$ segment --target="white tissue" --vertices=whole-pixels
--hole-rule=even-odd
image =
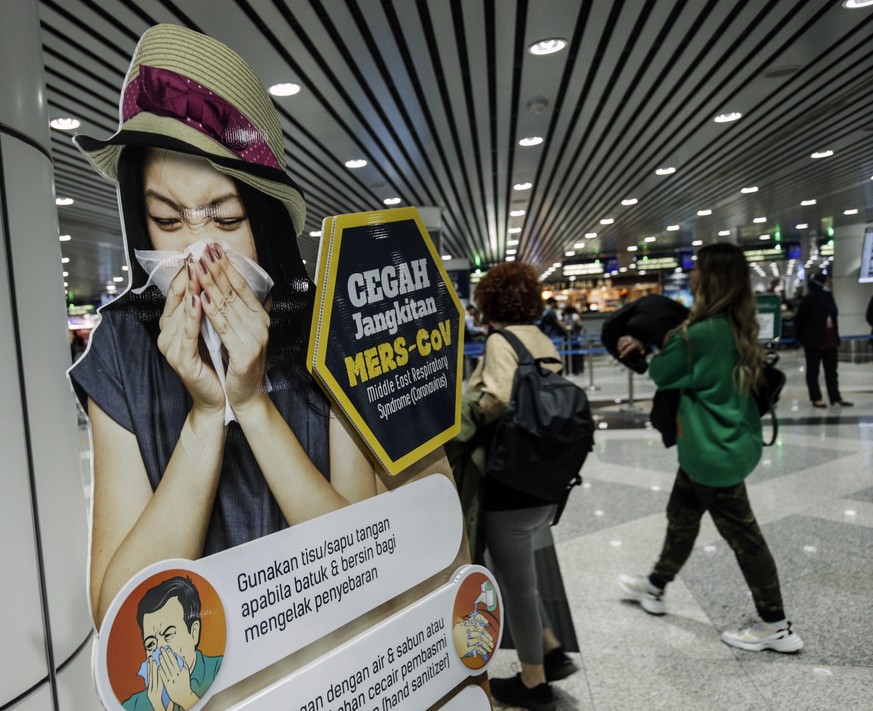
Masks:
[[[188,246],[184,251],[134,250],[136,259],[148,275],[148,280],[144,286],[133,289],[134,293],[142,293],[148,286],[155,284],[165,296],[178,273],[185,267],[188,254],[196,261],[200,259],[210,242],[201,240]],[[228,259],[244,279],[262,304],[274,283],[268,274],[254,261],[228,247],[226,243],[220,243],[222,248]],[[226,392],[226,377],[221,355],[221,339],[204,313],[201,323],[201,334],[222,388]],[[232,409],[226,397],[225,424],[236,419]],[[268,380],[264,385],[268,393],[271,389]]]

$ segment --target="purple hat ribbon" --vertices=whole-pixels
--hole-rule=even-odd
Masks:
[[[127,121],[143,111],[154,114],[178,119],[216,141],[247,162],[281,170],[281,167],[262,134],[241,112],[223,98],[194,81],[172,71],[142,65],[138,75],[126,88],[122,108],[122,120]]]

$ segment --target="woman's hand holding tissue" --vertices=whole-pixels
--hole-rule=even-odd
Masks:
[[[201,286],[197,274],[198,267],[189,259],[187,265],[174,278],[167,293],[166,302],[160,322],[161,331],[158,340],[158,347],[185,386],[194,401],[194,406],[208,413],[225,411],[225,394],[215,370],[201,356],[199,345],[201,321],[203,314],[201,299]]]
[[[237,414],[259,397],[266,397],[265,380],[265,363],[269,331],[270,319],[260,300],[245,279],[229,260],[219,245],[210,244],[194,269],[202,289],[201,300],[203,311],[218,334],[227,353],[226,392],[228,402]]]

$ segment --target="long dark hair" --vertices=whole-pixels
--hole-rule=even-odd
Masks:
[[[311,322],[314,308],[315,288],[302,261],[289,211],[281,202],[240,181],[233,179],[243,204],[252,233],[259,264],[275,282],[269,297],[270,334],[267,353],[267,371],[278,365],[291,378],[290,387],[299,388],[319,401],[320,391],[307,371],[305,364]],[[119,190],[132,287],[140,287],[147,282],[148,276],[135,258],[134,250],[154,250],[148,233],[144,191],[144,164],[147,148],[126,147],[118,160]],[[155,286],[138,295],[129,290],[113,304],[133,310],[156,340],[159,332],[159,321],[165,298]]]

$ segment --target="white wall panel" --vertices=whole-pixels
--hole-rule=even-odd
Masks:
[[[87,551],[87,509],[81,481],[77,415],[66,371],[69,361],[61,259],[56,216],[52,203],[51,165],[40,152],[25,143],[9,140],[3,143],[3,157],[6,176],[15,175],[15,180],[6,179],[7,205],[11,206],[8,218],[12,242],[24,377],[50,615],[56,665],[62,664],[84,640],[91,628],[85,593],[85,578]]]
[[[15,711],[46,711],[52,708],[52,699],[49,685],[46,683],[37,690],[23,699],[17,704],[11,708]]]
[[[96,689],[91,676],[92,643],[90,640],[73,658],[67,667],[57,675],[58,711],[102,711],[103,707],[97,696]]]
[[[0,222],[0,298],[0,391],[3,400],[0,409],[0,450],[2,457],[0,480],[0,568],[3,572],[3,582],[0,586],[0,606],[3,628],[16,643],[3,646],[0,654],[0,707],[38,683],[48,675],[38,569],[31,505],[30,486],[19,384],[18,361],[12,321],[10,284],[4,233]],[[3,137],[0,141],[0,157],[10,142]]]

